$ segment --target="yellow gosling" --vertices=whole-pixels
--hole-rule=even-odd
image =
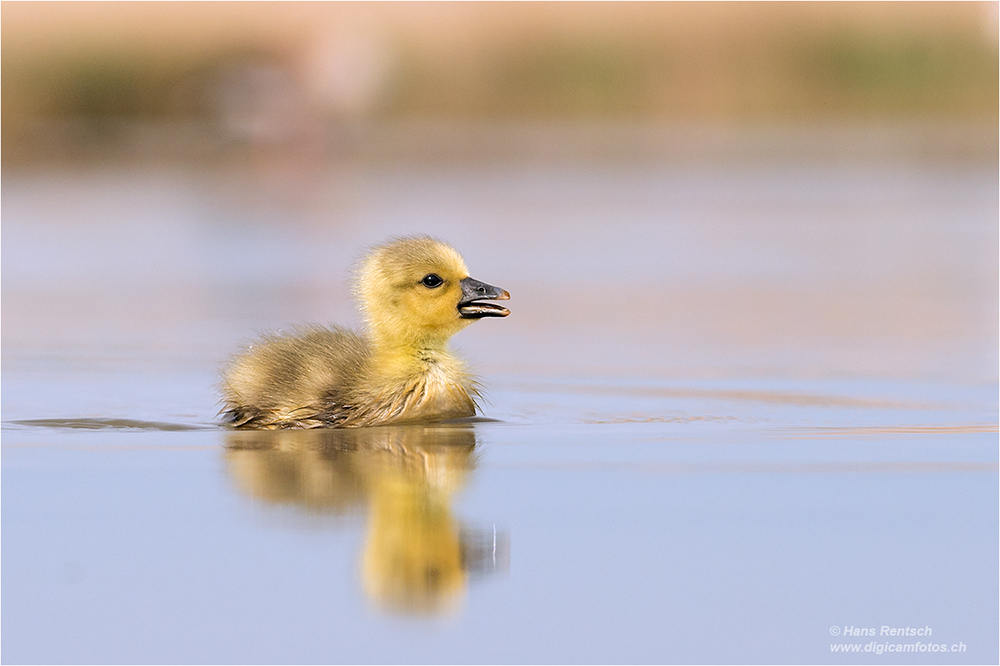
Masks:
[[[448,245],[428,237],[404,237],[374,248],[363,260],[354,285],[365,319],[365,335],[337,327],[304,327],[290,334],[266,336],[232,359],[223,375],[223,419],[233,427],[264,429],[289,428],[351,427],[419,422],[474,416],[478,407],[476,385],[464,362],[449,352],[447,343],[451,336],[481,317],[506,317],[510,311],[487,300],[509,300],[509,292],[472,279],[460,254]]]

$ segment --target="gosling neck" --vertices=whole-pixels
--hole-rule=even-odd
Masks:
[[[389,362],[395,365],[399,364],[408,366],[432,364],[450,357],[450,353],[448,349],[448,338],[437,335],[411,336],[405,336],[372,329],[370,334],[373,356],[382,362]]]

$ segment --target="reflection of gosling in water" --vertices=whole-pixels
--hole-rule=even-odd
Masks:
[[[293,334],[266,337],[233,360],[223,376],[224,419],[235,427],[276,428],[346,427],[427,421],[474,416],[478,393],[464,363],[447,351],[448,338],[479,318],[508,316],[509,310],[483,300],[509,300],[507,291],[471,279],[460,254],[448,245],[426,237],[406,237],[375,247],[362,263],[354,288],[366,316],[366,337],[341,328],[308,327]]]
[[[466,526],[452,514],[452,496],[462,488],[475,464],[475,430],[466,426],[409,426],[397,427],[229,432],[225,456],[227,472],[244,493],[270,504],[295,504],[311,513],[342,514],[358,506],[367,506],[368,519],[360,574],[366,596],[379,608],[391,612],[432,614],[450,611],[459,605],[470,578],[507,569],[508,536]]]
[[[451,489],[430,483],[428,478],[387,468],[374,481],[370,501],[370,508],[362,567],[362,579],[367,595],[384,609],[406,612],[429,612],[446,610],[459,599],[466,586],[466,564],[463,557],[459,526],[451,511]]]

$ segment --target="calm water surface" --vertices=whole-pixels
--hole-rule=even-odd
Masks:
[[[3,662],[602,662],[995,663],[998,659],[998,209],[996,164],[871,163],[659,164],[354,165],[307,172],[122,167],[3,174],[2,343]],[[215,425],[217,369],[230,352],[257,333],[303,322],[357,322],[346,281],[363,246],[413,231],[439,235],[462,250],[473,276],[511,291],[510,318],[478,322],[454,341],[489,388],[488,420],[440,425],[323,432],[232,433]],[[876,654],[888,644],[919,642],[956,650]],[[882,627],[922,630],[916,638],[881,637]],[[858,644],[859,653],[830,652],[839,644]]]

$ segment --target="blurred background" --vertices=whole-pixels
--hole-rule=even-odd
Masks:
[[[215,368],[243,339],[297,322],[357,322],[347,282],[362,249],[395,234],[428,233],[448,240],[465,255],[473,276],[511,291],[513,317],[480,324],[456,340],[481,372],[522,377],[604,375],[665,378],[940,377],[995,381],[997,356],[998,2],[694,3],[15,2],[2,4],[3,314],[5,372],[58,359],[60,369],[92,359],[85,371],[142,367],[163,358],[199,373],[171,390],[193,406],[178,413],[212,415]],[[134,414],[138,406],[127,392],[86,412]],[[69,405],[35,405],[32,410],[66,414]]]
[[[816,124],[934,124],[940,131],[904,137],[890,131],[877,139],[877,149],[995,154],[998,87],[997,2],[783,3],[488,3],[327,3],[13,2],[2,7],[2,129],[5,166],[87,157],[202,158],[251,154],[302,162],[350,156],[374,157],[532,155],[579,151],[662,155],[719,150],[712,142],[685,140],[677,126],[735,127]],[[838,139],[809,132],[809,142],[829,150],[845,150]],[[969,126],[986,126],[986,136]]]

